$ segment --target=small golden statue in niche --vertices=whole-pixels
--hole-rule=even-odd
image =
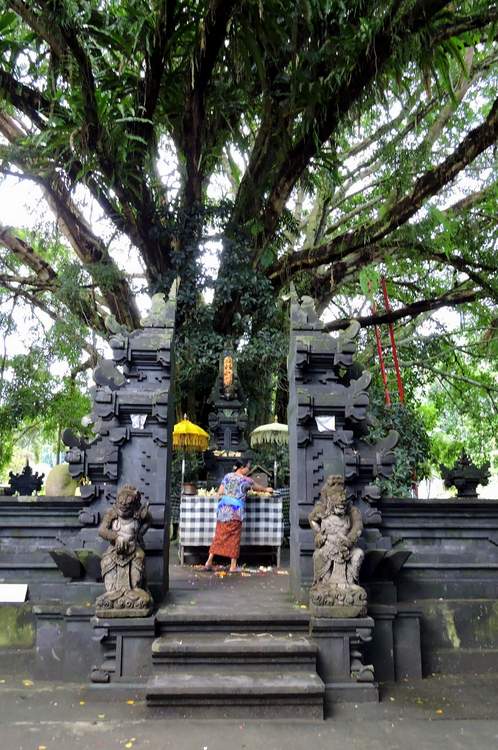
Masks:
[[[225,387],[232,385],[233,381],[233,358],[228,355],[224,357],[223,364],[223,383]]]
[[[235,398],[234,368],[234,361],[232,355],[226,355],[223,359],[223,386],[224,394],[226,398]]]

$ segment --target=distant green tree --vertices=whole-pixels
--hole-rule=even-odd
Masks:
[[[82,384],[69,377],[61,378],[51,375],[49,367],[50,361],[45,352],[34,348],[28,355],[18,355],[3,365],[3,377],[0,381],[0,475],[9,462],[16,444],[27,444],[30,436],[36,437],[35,442],[44,441],[53,447],[54,453],[64,449],[60,442],[60,433],[62,428],[69,427],[81,430],[81,417],[90,411],[90,400],[82,391]]]

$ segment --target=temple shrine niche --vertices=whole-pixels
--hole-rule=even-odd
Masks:
[[[248,447],[245,437],[247,426],[247,417],[243,395],[237,371],[236,355],[232,349],[228,348],[220,355],[218,375],[209,398],[212,409],[208,418],[210,436],[211,434],[210,452],[214,460],[210,462],[210,475],[213,480],[220,481],[226,473],[232,469],[233,460],[247,453]]]

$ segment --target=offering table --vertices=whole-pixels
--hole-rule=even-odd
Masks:
[[[246,500],[245,516],[242,528],[241,547],[260,546],[270,547],[276,554],[278,567],[280,563],[280,551],[284,534],[284,530],[281,494],[277,491],[270,495],[261,495],[249,494]],[[180,561],[184,565],[185,548],[196,547],[209,547],[215,531],[217,507],[219,499],[217,495],[182,495],[180,506],[179,539],[178,537]]]

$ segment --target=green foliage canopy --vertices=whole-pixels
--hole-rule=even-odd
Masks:
[[[290,283],[314,297],[321,312],[331,305],[342,328],[353,315],[369,328],[383,313],[362,315],[359,286],[380,273],[387,275],[396,324],[408,343],[402,349],[408,376],[423,383],[431,368],[432,400],[444,414],[450,397],[434,369],[453,376],[448,352],[455,344],[474,353],[459,352],[457,375],[481,394],[484,414],[496,389],[496,273],[497,187],[494,145],[498,136],[497,61],[498,8],[487,0],[419,0],[383,1],[301,0],[290,5],[282,0],[153,0],[0,0],[0,169],[6,180],[14,177],[36,185],[55,220],[28,227],[0,226],[0,311],[16,301],[38,311],[43,320],[64,321],[74,345],[87,352],[89,366],[99,357],[95,337],[103,333],[107,313],[131,328],[139,325],[137,294],[167,289],[175,276],[181,277],[178,318],[181,397],[192,413],[203,414],[219,351],[228,335],[240,341],[247,366],[265,373],[253,419],[270,418],[270,393],[285,390],[286,295]],[[445,307],[462,310],[460,326],[442,331],[433,312]],[[208,253],[218,252],[218,268],[207,271]],[[428,336],[425,329],[432,314],[437,331]],[[460,389],[458,411],[469,406]],[[371,344],[367,342],[363,360],[371,361]],[[102,221],[89,221],[88,205]],[[214,297],[208,304],[202,294],[208,289]]]

